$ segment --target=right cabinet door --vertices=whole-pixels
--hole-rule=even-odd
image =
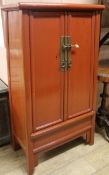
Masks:
[[[92,21],[93,18],[91,13],[85,12],[71,12],[68,16],[68,26],[67,31],[69,36],[71,36],[72,40],[73,48],[72,46],[71,55],[72,65],[68,72],[67,79],[67,83],[68,87],[67,92],[67,98],[68,106],[67,113],[68,111],[67,117],[69,118],[77,116],[88,112],[92,110],[92,103],[93,83],[93,73],[94,61],[93,50],[94,44],[93,46],[94,36]],[[75,48],[75,44],[79,44],[79,48]]]

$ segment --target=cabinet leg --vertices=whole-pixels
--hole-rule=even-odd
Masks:
[[[86,143],[89,144],[90,144],[91,133],[89,129],[86,133]]]
[[[15,151],[17,151],[20,147],[20,146],[17,141],[16,137],[13,135],[12,138],[12,146]]]
[[[93,145],[94,143],[94,137],[95,129],[93,127],[91,130],[91,134],[90,145]]]
[[[38,159],[31,153],[29,153],[29,156],[27,158],[27,163],[28,175],[33,175],[34,173],[34,168],[36,165],[36,163]]]
[[[94,132],[95,130],[93,128],[89,130],[86,132],[86,143],[92,145],[94,144]]]
[[[36,154],[34,157],[34,167],[38,165],[38,156]]]
[[[93,127],[90,132],[90,143],[88,144],[93,145],[94,143],[94,135],[95,129]]]
[[[33,175],[34,171],[34,165],[33,156],[31,155],[32,156],[28,156],[27,159],[27,165],[28,171],[28,175]]]

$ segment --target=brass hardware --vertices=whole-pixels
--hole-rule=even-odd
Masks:
[[[79,48],[79,45],[77,44],[73,44],[72,46],[72,41],[71,36],[63,36],[65,37],[61,37],[61,69],[62,71],[66,71],[70,69],[72,65],[71,50],[73,48]]]
[[[67,69],[67,62],[66,53],[67,55],[66,51],[63,46],[64,46],[64,45],[66,41],[65,42],[65,37],[63,37],[65,36],[61,37],[61,71],[66,71]]]
[[[68,45],[67,50],[67,56],[68,54],[67,59],[68,65],[67,66],[67,70],[69,70],[71,68],[72,64],[71,51],[72,47],[73,47],[72,43],[72,39],[71,36],[68,36],[67,39],[67,47]]]
[[[70,39],[72,38],[68,36],[65,36],[61,37],[61,70],[63,71],[67,71],[69,67],[69,62],[68,59],[69,61],[68,57],[68,53],[70,49],[71,51],[72,46],[70,42],[69,44],[69,37]]]
[[[77,44],[73,44],[75,45],[73,45],[71,46],[75,48],[79,48],[81,47]]]
[[[64,50],[65,49],[69,49],[72,48],[72,45],[63,45]]]
[[[77,48],[81,47],[77,44],[73,44],[75,45],[69,44],[65,45],[63,45],[64,50],[65,49]],[[68,39],[68,43],[70,38],[70,36]]]

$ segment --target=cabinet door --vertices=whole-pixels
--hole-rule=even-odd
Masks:
[[[30,26],[31,58],[31,62],[32,92],[33,114],[33,126],[34,130],[42,129],[55,124],[63,121],[63,101],[64,79],[64,74],[61,72],[60,67],[60,39],[64,34],[64,13],[54,12],[32,12],[30,19]]]
[[[93,82],[93,65],[94,67],[93,58],[93,43],[94,39],[92,21],[92,14],[91,14],[87,12],[81,12],[73,13],[73,12],[68,15],[68,35],[71,36],[72,40],[72,44],[74,45],[72,48],[71,55],[72,65],[68,72],[68,81],[67,79],[68,87],[68,110],[67,108],[68,114],[68,118],[77,116],[79,115],[90,111],[92,107],[92,102]],[[75,44],[79,44],[79,48],[75,48]]]

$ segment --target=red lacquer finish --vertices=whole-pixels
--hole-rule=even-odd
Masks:
[[[35,9],[42,11],[47,11],[51,10],[50,11],[54,10],[56,11],[67,10],[71,10],[71,9],[75,11],[79,10],[82,11],[91,11],[102,10],[106,7],[103,5],[99,5],[89,4],[91,5],[87,4],[80,4],[64,3],[38,3],[34,2],[36,3],[30,2],[26,3],[21,2],[16,5],[15,4],[13,5],[7,5],[2,8],[3,9],[6,11],[15,10],[37,10]]]
[[[28,172],[29,175],[33,174],[35,165],[38,163],[38,154],[50,150],[81,136],[86,135],[86,141],[89,145],[94,143],[95,116],[96,102],[97,72],[97,69],[99,41],[100,17],[100,11],[104,9],[104,6],[100,5],[84,5],[62,4],[49,4],[27,3],[19,3],[17,6],[3,7],[2,11],[3,17],[7,51],[8,55],[7,59],[8,63],[9,87],[10,102],[13,143],[13,147],[17,149],[19,144],[24,150],[27,158]],[[62,57],[61,53],[66,45],[62,45],[62,37],[67,37],[71,36],[73,47],[65,51]],[[69,56],[71,56],[72,64],[70,68],[62,71],[61,66],[61,60],[64,57],[68,64]],[[79,48],[75,48],[75,44],[79,44]]]
[[[93,83],[92,85],[93,79],[93,67],[92,63],[94,58],[92,56],[93,51],[92,46],[93,48],[93,42],[92,42],[94,35],[93,37],[92,30],[92,17],[93,13],[85,13],[79,12],[81,13],[77,13],[71,12],[73,13],[69,13],[68,20],[68,35],[72,36],[72,43],[73,45],[78,44],[79,46],[79,48],[72,48],[71,58],[72,60],[72,66],[68,73],[68,117],[73,117],[78,115],[83,114],[92,110],[92,105],[91,100],[93,89]]]
[[[25,101],[25,90],[24,79],[23,74],[24,76],[23,68],[24,70],[23,59],[23,54],[22,45],[23,47],[22,38],[22,16],[22,12],[20,11],[16,12],[16,11],[11,12],[11,10],[8,14],[8,25],[9,43],[9,60],[9,72],[10,82],[11,100],[12,117],[13,123],[14,137],[16,137],[22,145],[23,148],[26,149],[25,147],[26,143],[26,127],[25,123],[26,115],[25,110],[26,106]],[[20,129],[19,130],[18,123],[20,127]],[[16,21],[16,25],[14,28],[15,23]],[[17,31],[16,29],[17,27]],[[22,116],[24,117],[21,117]]]
[[[30,21],[30,33],[31,41],[30,39],[31,47],[31,62],[32,84],[32,88],[33,110],[33,120],[34,130],[40,129],[57,123],[63,121],[63,107],[64,75],[60,70],[60,40],[61,36],[64,36],[64,13],[46,12],[43,13],[35,12],[31,14]]]

